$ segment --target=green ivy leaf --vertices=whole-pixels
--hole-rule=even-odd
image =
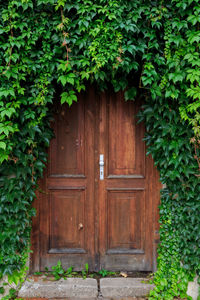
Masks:
[[[75,74],[71,73],[66,74],[68,75],[63,75],[59,76],[58,81],[58,82],[60,81],[64,87],[66,84],[67,83],[71,83],[69,84],[74,85],[74,78],[76,77]]]
[[[137,94],[137,89],[134,87],[131,88],[125,92],[124,97],[125,95],[125,99],[126,101],[130,100],[134,100]]]
[[[74,91],[70,91],[68,92],[63,92],[61,95],[61,104],[68,103],[69,106],[71,106],[73,102],[73,101],[77,102],[77,96],[76,96]]]
[[[1,141],[0,142],[0,148],[4,150],[6,149],[6,143]]]

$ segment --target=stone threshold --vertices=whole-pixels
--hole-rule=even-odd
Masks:
[[[130,300],[139,299],[137,297],[144,297],[148,295],[150,291],[154,286],[148,283],[148,280],[145,278],[103,278],[98,280],[96,279],[88,278],[84,279],[80,278],[67,278],[67,280],[61,279],[57,281],[51,281],[41,277],[34,278],[33,276],[29,276],[23,285],[19,292],[18,297],[25,299],[49,299],[82,300],[86,299],[91,300]]]

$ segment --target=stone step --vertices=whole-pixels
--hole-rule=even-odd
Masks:
[[[27,298],[46,298],[50,299],[61,298],[84,298],[89,299],[96,298],[98,294],[97,281],[94,279],[86,278],[88,279],[76,278],[68,278],[67,280],[61,279],[57,281],[51,281],[39,279],[36,283],[32,278],[28,278],[23,285],[19,292],[18,297]]]
[[[15,299],[26,300],[83,300],[87,298],[72,298],[74,297],[70,298],[52,298],[54,299],[50,298],[23,298],[19,297]],[[147,300],[147,298],[141,297],[127,297],[129,298],[125,297],[115,298],[110,298],[98,297],[93,299],[98,300],[145,300],[145,299]],[[93,298],[88,298],[86,299],[90,300]]]
[[[141,278],[102,278],[104,279],[100,279],[100,289],[101,295],[105,298],[121,298],[125,299],[124,297],[135,297],[147,296],[149,293],[152,288],[153,290],[153,285],[147,283],[147,279],[145,283],[144,284],[145,279]]]
[[[37,278],[37,282],[33,277],[28,277],[19,292],[18,297],[25,299],[47,299],[78,300],[82,300],[86,299],[91,300],[135,300],[135,297],[143,297],[147,295],[152,288],[153,290],[153,285],[142,282],[147,280],[146,279],[140,278],[106,278],[100,279],[99,284],[96,279],[86,278],[87,279],[77,278],[68,278],[67,280],[61,279],[57,281],[50,281],[43,278]]]
[[[149,298],[139,297],[129,297],[111,298],[98,297],[96,298],[72,298],[74,297],[70,298],[23,298],[19,297],[15,299],[26,300],[82,300],[87,299],[89,300],[93,299],[98,300],[145,300],[146,298],[146,300]]]

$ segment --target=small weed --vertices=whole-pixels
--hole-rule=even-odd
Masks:
[[[116,275],[116,272],[112,272],[104,269],[101,269],[98,273],[100,276],[105,277],[113,275]]]
[[[34,272],[33,275],[37,275],[38,276],[44,274],[41,272]]]
[[[0,287],[0,294],[4,294],[5,290],[3,287]]]
[[[85,265],[85,270],[88,275],[89,270],[89,266],[87,262]]]
[[[57,264],[57,265],[52,267],[52,275],[54,276],[55,280],[59,280],[60,278],[64,277],[65,273],[65,271],[62,266],[60,259]]]
[[[9,291],[9,295],[5,296],[2,298],[0,299],[3,300],[9,300],[14,299],[12,300],[16,299],[17,295],[17,291],[15,289],[11,288]]]
[[[79,272],[73,270],[74,268],[75,267],[71,266],[66,270],[62,267],[62,264],[60,260],[59,260],[57,264],[58,265],[53,266],[51,272],[46,266],[44,274],[43,272],[35,272],[34,275],[46,275],[44,276],[49,277],[53,276],[54,278],[54,280],[58,280],[62,278],[65,279],[70,278],[77,277],[85,279],[88,277],[91,278],[99,277],[104,277],[116,275],[120,272],[114,272],[103,269],[102,268],[99,272],[89,273],[89,265],[87,262],[84,266],[84,269]],[[52,280],[50,277],[49,280]]]
[[[89,266],[87,262],[85,265],[85,268],[81,271],[83,279],[86,279],[87,275],[88,277],[89,270]]]
[[[65,273],[65,276],[69,278],[72,277],[76,276],[77,274],[78,276],[78,272],[73,271],[73,266],[69,267]]]

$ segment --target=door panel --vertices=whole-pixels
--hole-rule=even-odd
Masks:
[[[51,141],[50,151],[50,155],[49,176],[58,177],[63,177],[84,176],[84,172],[85,170],[84,165],[85,143],[84,145],[85,135],[85,122],[84,105],[83,100],[78,103],[74,103],[69,110],[67,105],[57,108],[57,113],[55,116],[55,120],[53,128],[55,134],[55,138]]]
[[[49,253],[86,253],[84,242],[84,231],[82,227],[86,222],[85,209],[84,210],[85,202],[85,190],[57,190],[50,192],[50,216],[49,214],[50,222],[50,242]]]
[[[108,118],[108,124],[106,130],[108,133],[108,176],[113,177],[119,177],[124,176],[125,178],[130,177],[140,176],[144,176],[145,153],[144,144],[142,140],[143,136],[143,131],[140,126],[136,126],[136,116],[138,109],[138,104],[131,101],[124,102],[124,98],[122,93],[118,93],[116,94],[112,94],[107,101],[107,107],[106,107]]]
[[[144,191],[123,190],[123,191],[112,190],[107,192],[107,248],[106,252],[109,254],[121,254],[125,253],[129,254],[140,253],[144,253],[142,245],[142,241],[144,240],[144,230],[143,226],[144,216],[143,217],[144,209]]]
[[[160,186],[158,174],[153,165],[153,160],[145,155],[145,145],[143,139],[145,130],[143,124],[137,124],[136,115],[141,105],[139,101],[124,101],[124,96],[122,92],[116,93],[109,92],[98,94],[92,87],[86,93],[79,95],[78,102],[69,107],[65,105],[57,105],[53,127],[55,136],[52,140],[49,150],[49,162],[43,178],[40,183],[40,189],[35,205],[38,210],[38,217],[33,222],[32,242],[33,246],[32,267],[33,271],[43,270],[56,264],[59,259],[64,267],[74,266],[76,270],[81,270],[87,262],[91,271],[97,271],[103,268],[108,270],[147,271],[153,270],[153,259],[155,262],[158,222],[158,213],[157,208],[159,201],[159,192]],[[100,180],[100,168],[99,164],[101,153],[104,158],[104,179]]]
[[[138,111],[140,103],[131,101],[125,102],[123,92],[116,93],[109,93],[102,94],[100,102],[100,153],[104,154],[105,166],[105,179],[99,181],[99,200],[100,222],[99,228],[100,234],[100,242],[99,246],[100,256],[100,267],[105,269],[134,271],[133,270],[147,271],[152,269],[153,226],[152,219],[152,196],[149,191],[152,179],[149,172],[153,170],[153,165],[150,158],[146,158],[145,151],[145,145],[142,140],[144,136],[144,125],[136,123],[136,115]]]
[[[92,89],[87,95],[80,95],[78,103],[74,103],[70,109],[67,105],[60,106],[56,107],[55,120],[53,124],[53,128],[55,135],[51,142],[49,152],[49,161],[46,172],[42,183],[44,192],[40,201],[40,270],[56,265],[59,258],[65,268],[73,266],[78,270],[83,268],[86,263],[90,263],[91,269],[95,269],[94,240],[94,151],[95,105]]]

